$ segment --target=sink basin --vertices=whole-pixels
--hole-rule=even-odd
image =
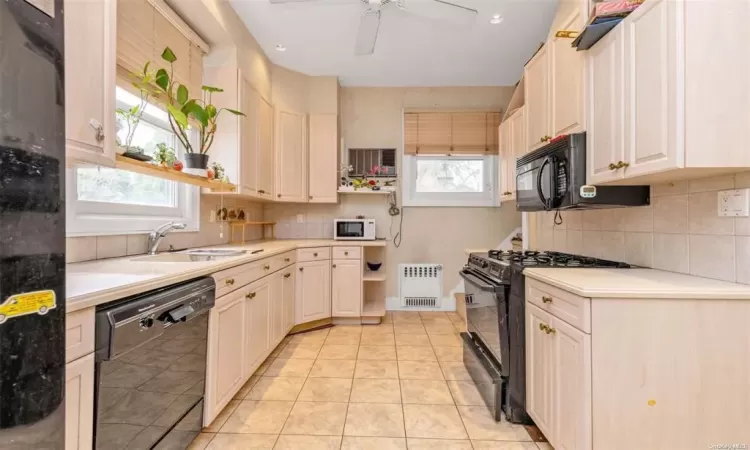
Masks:
[[[198,249],[172,253],[163,253],[155,255],[151,255],[134,258],[133,261],[152,262],[170,262],[174,263],[189,262],[202,262],[245,255],[246,250],[216,249]]]

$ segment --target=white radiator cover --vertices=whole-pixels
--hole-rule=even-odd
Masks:
[[[443,266],[440,264],[399,264],[399,294],[400,306],[406,309],[423,309],[427,310],[436,309],[440,309],[443,296]]]

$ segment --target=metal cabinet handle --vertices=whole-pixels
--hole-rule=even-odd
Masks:
[[[286,262],[290,262],[290,258],[286,257],[288,258],[284,258],[285,263]]]
[[[609,170],[617,170],[619,168],[616,164],[612,163],[611,162],[608,166]]]
[[[287,279],[290,278],[291,274],[292,273],[286,273],[288,274],[284,274],[283,278]]]
[[[299,269],[300,272],[303,272],[304,270],[303,266],[302,268],[301,266]]]
[[[309,198],[311,201],[313,198],[313,196],[310,195]]]
[[[545,324],[541,323],[539,325],[539,329],[542,331],[547,331],[545,330],[549,327]]]
[[[318,253],[316,252],[312,254],[314,255],[312,256],[317,257],[318,255]]]
[[[551,297],[543,296],[542,295],[542,299],[543,303],[552,303],[553,299]]]
[[[266,192],[263,190],[258,190],[257,192],[260,194],[264,194]]]
[[[277,194],[277,197],[280,198],[282,197],[282,194]]]
[[[334,264],[331,266],[335,269],[337,267],[336,264]]]
[[[263,265],[263,269],[265,270],[269,270],[270,269],[270,265]]]
[[[256,297],[256,293],[254,292],[252,292],[245,295],[246,300],[247,299],[252,299]]]
[[[228,278],[230,279],[226,279],[225,282],[226,285],[233,285],[235,282],[236,281],[232,278]]]
[[[547,326],[547,329],[544,331],[548,334],[554,334],[556,333],[556,329],[551,327]]]
[[[630,164],[626,162],[622,162],[622,161],[617,164],[621,167],[619,168],[625,168],[629,167]]]
[[[346,251],[344,252],[345,256],[348,256],[350,254],[348,253],[350,252]]]

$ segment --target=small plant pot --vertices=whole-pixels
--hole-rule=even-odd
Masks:
[[[187,153],[184,155],[185,161],[185,167],[183,171],[190,174],[206,177],[207,175],[207,169],[208,165],[209,155],[205,154],[195,153]]]
[[[377,263],[367,262],[367,266],[370,271],[375,272],[377,271],[381,268],[382,264],[383,263]]]

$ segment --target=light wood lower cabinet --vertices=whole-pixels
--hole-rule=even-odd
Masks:
[[[271,307],[273,275],[262,278],[251,284],[244,290],[245,310],[246,341],[245,346],[245,366],[243,378],[247,379],[262,361],[270,347],[270,328],[273,320]]]
[[[295,325],[295,297],[296,293],[295,288],[296,274],[294,265],[282,271],[282,292],[281,296],[283,307],[283,323],[284,335]]]
[[[546,312],[526,302],[526,359],[527,389],[527,411],[542,432],[551,442],[553,433],[553,408],[552,401],[553,367],[552,343],[544,328],[551,322],[551,316]]]
[[[272,296],[270,299],[270,326],[269,331],[270,341],[272,344],[282,339],[287,331],[285,323],[284,284],[283,271],[279,271],[269,276]]]
[[[67,364],[65,370],[66,377],[65,394],[65,450],[91,449],[93,445],[94,401],[94,353],[90,354]]]
[[[333,317],[360,317],[362,314],[362,263],[360,259],[354,260],[337,259],[332,262],[331,304]]]
[[[330,260],[324,260],[320,261],[314,261],[297,263],[296,294],[295,314],[297,324],[298,324],[331,317],[331,264]]]

